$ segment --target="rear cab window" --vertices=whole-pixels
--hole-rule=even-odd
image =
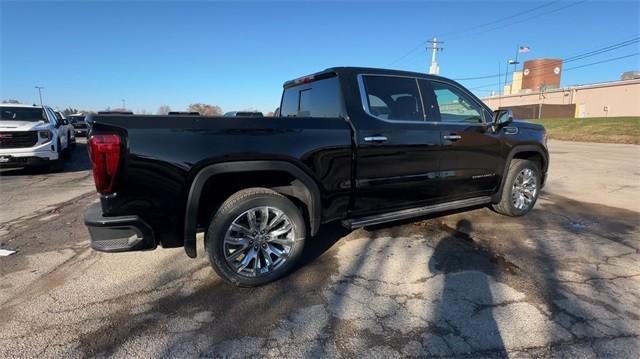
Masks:
[[[333,76],[290,86],[285,85],[280,109],[282,117],[309,117],[332,118],[342,117],[344,112],[342,98],[339,81],[337,76]]]

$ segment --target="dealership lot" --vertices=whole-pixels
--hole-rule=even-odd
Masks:
[[[22,171],[3,171],[0,180],[0,244],[19,253],[0,259],[0,356],[78,357],[100,355],[131,356],[347,356],[459,356],[463,355],[537,357],[554,355],[636,357],[640,347],[640,147],[632,145],[585,144],[551,141],[550,180],[535,209],[526,217],[509,219],[484,208],[419,221],[348,231],[336,225],[324,228],[307,249],[304,265],[287,278],[256,289],[233,288],[217,278],[204,255],[190,261],[181,248],[137,253],[108,254],[91,251],[82,221],[83,210],[95,200],[84,144],[79,144],[63,173],[39,174]]]

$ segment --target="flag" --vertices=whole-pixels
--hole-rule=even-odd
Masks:
[[[530,47],[526,46],[520,46],[518,52],[519,53],[527,53],[531,51]]]

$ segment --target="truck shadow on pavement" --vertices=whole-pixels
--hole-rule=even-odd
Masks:
[[[111,298],[99,305],[117,303],[118,309],[102,318],[103,326],[79,336],[79,348],[86,356],[125,353],[135,347],[158,356],[280,356],[284,357],[350,355],[458,356],[468,354],[499,357],[515,354],[555,355],[576,346],[584,347],[588,355],[625,357],[637,353],[640,322],[638,284],[638,213],[546,195],[531,214],[521,218],[502,217],[486,209],[453,214],[443,218],[350,231],[332,224],[310,241],[300,268],[290,275],[274,283],[258,288],[237,288],[218,280],[204,258],[195,260],[193,265],[181,265],[183,252],[164,259],[151,279],[138,279],[144,284],[138,292]]]

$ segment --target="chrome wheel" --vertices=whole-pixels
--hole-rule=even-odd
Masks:
[[[535,200],[537,193],[537,179],[535,171],[529,168],[525,168],[519,172],[514,181],[512,191],[512,202],[515,208],[519,210],[525,210],[529,209]]]
[[[293,251],[295,244],[295,235],[292,221],[280,210],[273,207],[263,206],[249,209],[235,218],[226,232],[223,245],[225,259],[231,268],[241,275],[249,277],[256,277],[268,274],[283,265]]]

